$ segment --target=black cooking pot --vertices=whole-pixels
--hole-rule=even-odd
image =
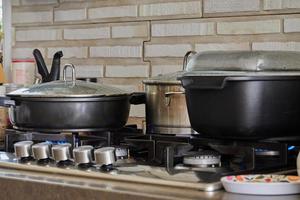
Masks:
[[[193,55],[187,65],[186,72],[179,78],[185,90],[187,104],[189,116],[192,128],[206,137],[244,139],[254,139],[268,137],[273,137],[296,136],[300,134],[300,70],[300,53],[292,52],[211,52]]]
[[[9,118],[15,128],[22,130],[30,130],[52,132],[73,131],[71,132],[84,131],[91,131],[114,130],[122,128],[127,122],[131,103],[136,104],[145,102],[145,95],[142,93],[128,93],[120,89],[108,86],[76,80],[75,73],[75,69],[73,65],[69,64],[64,67],[63,81],[55,81],[41,84],[28,88],[23,88],[10,93],[5,97],[0,98],[1,105],[9,107]],[[72,80],[66,80],[66,71],[69,66],[72,70]]]

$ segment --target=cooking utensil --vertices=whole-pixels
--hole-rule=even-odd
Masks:
[[[60,64],[61,58],[63,55],[62,51],[59,51],[55,53],[53,59],[52,63],[51,72],[50,72],[48,80],[51,81],[59,80],[60,76]]]
[[[33,54],[36,61],[37,66],[39,74],[42,76],[42,82],[47,82],[49,74],[47,67],[45,63],[42,55],[39,49],[34,49]]]
[[[59,51],[54,54],[51,68],[50,73],[49,75],[49,73],[46,65],[44,61],[43,57],[41,53],[38,49],[34,49],[33,54],[36,60],[38,71],[39,73],[42,77],[42,82],[48,82],[52,81],[59,80],[60,76],[60,62],[61,58],[63,55],[62,51]]]
[[[177,80],[177,76],[183,73],[180,70],[179,72],[171,73],[154,77],[143,81],[145,85],[146,99],[146,123],[148,133],[172,134],[176,134],[189,135],[195,132],[191,128],[187,110],[184,88],[181,85],[180,81]],[[185,57],[183,67],[185,67],[187,62],[188,58],[194,52],[188,52]]]
[[[277,137],[298,135],[300,130],[300,109],[299,105],[300,99],[300,73],[299,69],[300,63],[300,53],[294,52],[264,52],[260,51],[252,52],[244,51],[246,52],[217,52],[199,53],[193,56],[188,63],[186,71],[179,77],[185,89],[188,111],[192,127],[196,131],[208,137],[222,138],[251,139],[266,137]]]
[[[72,64],[68,64],[64,67],[63,74],[63,80],[34,85],[34,86],[20,89],[10,93],[5,97],[0,97],[0,105],[10,107],[9,112],[9,116],[10,120],[16,129],[52,132],[73,131],[86,131],[115,130],[121,128],[126,124],[128,118],[130,107],[130,100],[134,103],[139,103],[135,99],[142,95],[134,95],[125,91],[112,87],[99,84],[80,81],[76,80],[75,69]],[[69,67],[72,71],[72,80],[66,80],[66,71]]]

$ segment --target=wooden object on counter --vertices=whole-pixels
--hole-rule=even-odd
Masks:
[[[1,62],[0,64],[0,84],[3,83],[1,84],[5,83],[5,79],[3,66]]]

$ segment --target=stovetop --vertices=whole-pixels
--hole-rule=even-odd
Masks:
[[[74,133],[52,134],[33,132],[24,132],[11,129],[7,129],[5,141],[5,151],[0,153],[0,167],[29,170],[44,172],[93,177],[106,178],[120,180],[125,180],[144,183],[152,183],[164,185],[174,185],[207,191],[213,191],[221,188],[220,178],[226,175],[256,173],[292,174],[296,172],[296,159],[300,146],[300,138],[272,138],[256,141],[217,140],[200,136],[180,136],[152,134],[144,134],[134,126],[129,126],[117,132],[85,133]],[[56,145],[70,144],[70,150],[78,149],[78,147],[84,147],[91,146],[93,155],[90,163],[78,164],[78,158],[70,156],[68,160],[57,162],[53,153],[46,159],[33,159],[37,156],[32,155],[25,158],[15,157],[19,154],[14,153],[14,144],[20,141],[32,141],[33,144],[45,142],[52,148]],[[105,147],[113,147],[114,151],[114,157],[107,157],[110,149]],[[105,163],[116,156],[116,162]],[[106,155],[106,159],[103,160],[99,155]]]

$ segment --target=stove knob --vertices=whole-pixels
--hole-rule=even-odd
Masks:
[[[43,143],[40,143],[32,145],[32,147],[33,157],[37,160],[41,160],[50,158],[50,146],[51,146],[50,144],[46,142],[41,142]]]
[[[53,146],[52,149],[52,155],[55,161],[58,162],[63,161],[70,160],[71,156],[70,157],[70,152],[71,144],[67,143],[63,144],[61,144]]]
[[[115,149],[114,147],[102,147],[104,148],[100,148],[96,150],[95,150],[94,154],[96,163],[98,165],[110,165],[116,162],[116,158]]]
[[[14,146],[15,156],[20,159],[23,158],[27,158],[31,156],[32,154],[31,147],[33,144],[33,142],[31,141],[20,141],[22,142],[18,142],[14,144]]]
[[[122,159],[128,159],[129,155],[128,154],[128,148],[124,147],[116,147],[115,152],[117,160]]]
[[[75,163],[80,164],[87,164],[92,162],[92,153],[93,147],[89,145],[84,145],[86,146],[81,146],[77,148],[73,149],[73,155]]]

